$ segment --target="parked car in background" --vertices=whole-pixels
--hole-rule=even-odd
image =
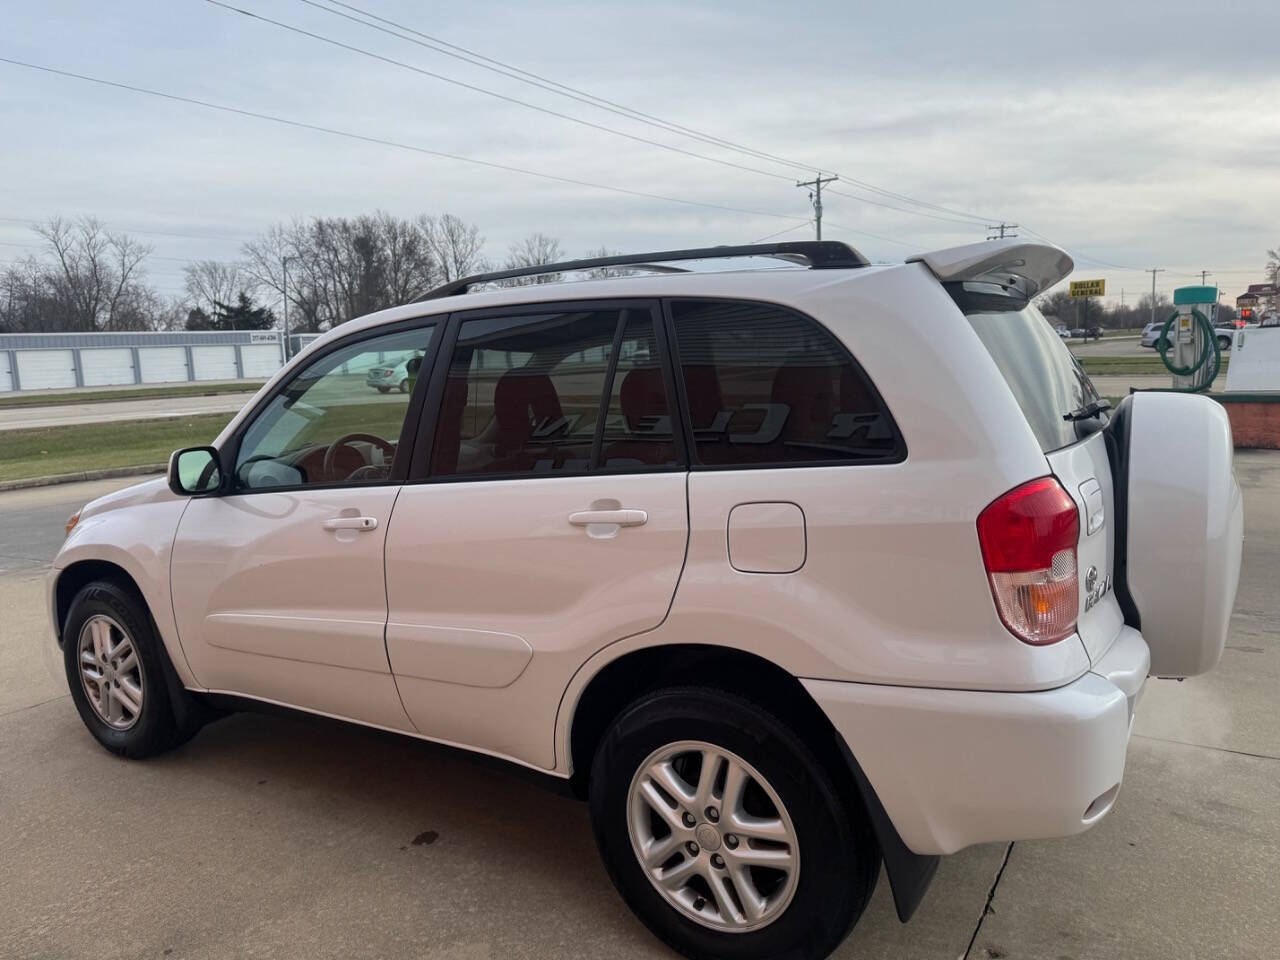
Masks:
[[[409,392],[412,377],[416,372],[422,358],[421,353],[414,353],[393,364],[384,364],[372,367],[367,371],[366,384],[382,393],[387,393],[393,389],[403,393]]]
[[[1104,331],[1102,327],[1097,324],[1086,329],[1086,339],[1100,340],[1104,336]]]
[[[1071,335],[1071,331],[1063,324],[1059,323],[1054,328],[1055,331],[1061,339],[1069,339]]]
[[[1150,348],[1156,348],[1166,321],[1156,321],[1147,324],[1143,329],[1140,341],[1140,346]]]
[[[502,272],[451,282],[419,302],[347,322],[325,334],[264,386],[212,443],[174,453],[167,476],[104,496],[72,516],[49,578],[49,610],[74,705],[90,733],[110,752],[140,759],[183,744],[219,711],[259,703],[317,713],[506,759],[566,783],[588,802],[597,846],[618,893],[658,938],[691,958],[825,958],[860,918],[883,864],[902,920],[916,909],[942,856],[974,844],[1075,835],[1097,824],[1117,802],[1133,720],[1148,675],[1179,678],[1209,671],[1221,657],[1239,573],[1243,518],[1223,406],[1201,395],[1141,391],[1112,410],[1031,301],[1071,271],[1071,258],[1056,247],[1009,239],[925,253],[904,264],[874,265],[840,242],[806,242],[659,252]],[[782,257],[793,268],[670,273],[468,292],[472,284],[550,272],[746,256]],[[351,395],[344,372],[409,349],[422,355],[409,392],[375,403]],[[164,765],[145,770],[149,790],[173,771]],[[491,798],[497,817],[519,792]]]

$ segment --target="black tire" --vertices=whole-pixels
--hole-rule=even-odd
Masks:
[[[400,393],[408,393],[410,388],[408,378],[400,380],[398,387]]]
[[[1220,350],[1230,350],[1233,342],[1231,338],[1227,337],[1219,337],[1217,342]]]
[[[667,945],[694,960],[795,960],[825,957],[841,943],[861,915],[873,891],[881,859],[867,815],[859,802],[845,803],[827,770],[792,729],[755,702],[723,690],[695,687],[664,690],[639,699],[620,715],[599,745],[592,766],[589,792],[592,824],[602,858],[614,884],[633,912]],[[684,740],[700,740],[734,752],[761,773],[782,800],[796,829],[801,865],[794,894],[783,912],[767,926],[744,933],[715,930],[683,915],[658,893],[633,851],[627,819],[627,799],[635,772],[656,749]]]
[[[195,701],[178,684],[146,606],[136,592],[114,581],[94,581],[82,588],[73,600],[62,633],[65,670],[71,696],[84,724],[103,747],[115,754],[135,759],[149,757],[169,750],[189,740],[212,714]],[[142,706],[130,729],[117,729],[106,722],[90,703],[80,671],[80,635],[87,621],[95,615],[104,615],[115,621],[127,634],[141,662]]]
[[[387,394],[391,388],[387,387],[384,387],[378,386],[380,387],[376,387],[379,393],[383,394]]]

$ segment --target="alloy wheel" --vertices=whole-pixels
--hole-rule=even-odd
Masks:
[[[128,730],[138,721],[143,709],[145,683],[142,663],[131,637],[115,619],[103,614],[94,614],[85,621],[78,638],[78,661],[81,680],[88,701],[99,718],[114,730]]]
[[[782,915],[795,893],[800,867],[797,832],[778,794],[755,768],[728,749],[700,741],[681,741],[657,749],[640,766],[633,779],[627,799],[628,828],[635,856],[656,890],[683,916],[721,932],[746,932],[763,928]]]

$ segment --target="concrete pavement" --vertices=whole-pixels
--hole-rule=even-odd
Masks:
[[[584,806],[531,783],[524,775],[437,746],[327,721],[239,714],[212,725],[182,750],[148,762],[121,761],[103,752],[83,729],[68,698],[45,623],[42,566],[57,548],[65,515],[122,480],[0,495],[0,554],[26,564],[0,578],[0,912],[0,956],[43,958],[408,957],[451,960],[540,957],[669,957],[617,899],[595,854]],[[1181,683],[1151,681],[1139,709],[1124,789],[1115,810],[1095,830],[1073,839],[975,847],[946,859],[916,919],[898,925],[883,877],[866,915],[837,958],[1074,958],[1275,958],[1280,940],[1280,715],[1280,454],[1240,453],[1236,465],[1247,498],[1244,576],[1227,651],[1216,672]]]

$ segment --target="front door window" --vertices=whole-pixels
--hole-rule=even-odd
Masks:
[[[400,436],[412,394],[435,327],[428,326],[366,339],[324,355],[306,367],[261,411],[245,433],[236,459],[235,486],[242,490],[325,485],[347,485],[386,482],[398,455]]]

